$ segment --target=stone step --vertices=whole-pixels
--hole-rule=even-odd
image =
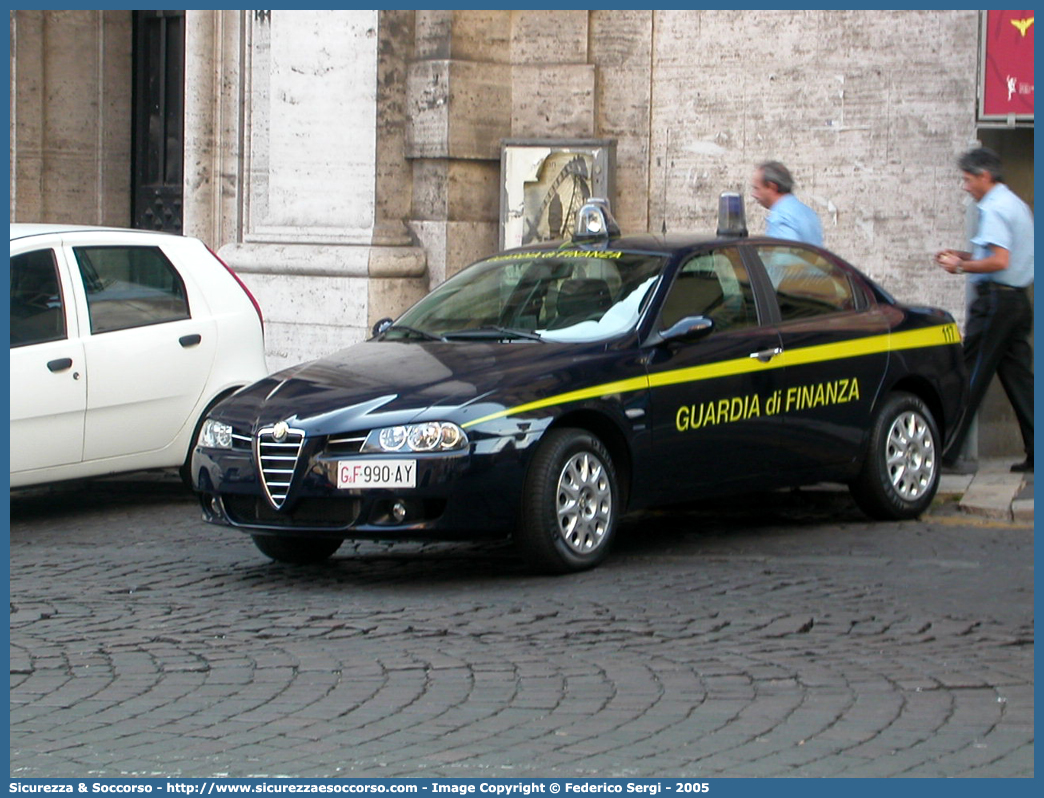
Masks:
[[[1033,474],[1011,473],[1010,468],[1011,460],[980,460],[976,473],[969,475],[944,475],[939,492],[960,493],[959,507],[964,512],[986,518],[1024,523],[1033,523]]]

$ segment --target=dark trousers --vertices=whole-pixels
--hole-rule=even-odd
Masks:
[[[1033,400],[1034,382],[1032,366],[1032,351],[1029,341],[1032,333],[1033,311],[1026,289],[1012,289],[985,282],[977,287],[977,295],[969,306],[963,348],[964,358],[970,385],[967,410],[949,449],[953,452],[959,451],[975,413],[983,400],[993,376],[997,374],[1012,406],[1018,422],[1027,456],[1033,457]]]

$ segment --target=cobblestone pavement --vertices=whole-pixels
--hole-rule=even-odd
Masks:
[[[614,555],[599,570],[558,578],[531,576],[500,546],[347,544],[324,566],[280,566],[264,560],[244,534],[202,524],[193,498],[171,480],[120,480],[11,498],[11,777],[115,776],[482,776],[906,776],[1033,777],[1033,528],[961,517],[949,504],[918,523],[870,524],[841,493],[784,493],[629,517]]]

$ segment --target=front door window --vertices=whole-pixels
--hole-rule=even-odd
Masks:
[[[49,248],[12,256],[10,260],[10,344],[15,347],[60,340],[66,338],[66,325],[62,293],[53,251]]]

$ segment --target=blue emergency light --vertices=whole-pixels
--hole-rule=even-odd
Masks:
[[[746,237],[748,233],[745,218],[745,211],[742,196],[736,192],[723,192],[719,197],[718,223],[717,236],[725,236]]]

